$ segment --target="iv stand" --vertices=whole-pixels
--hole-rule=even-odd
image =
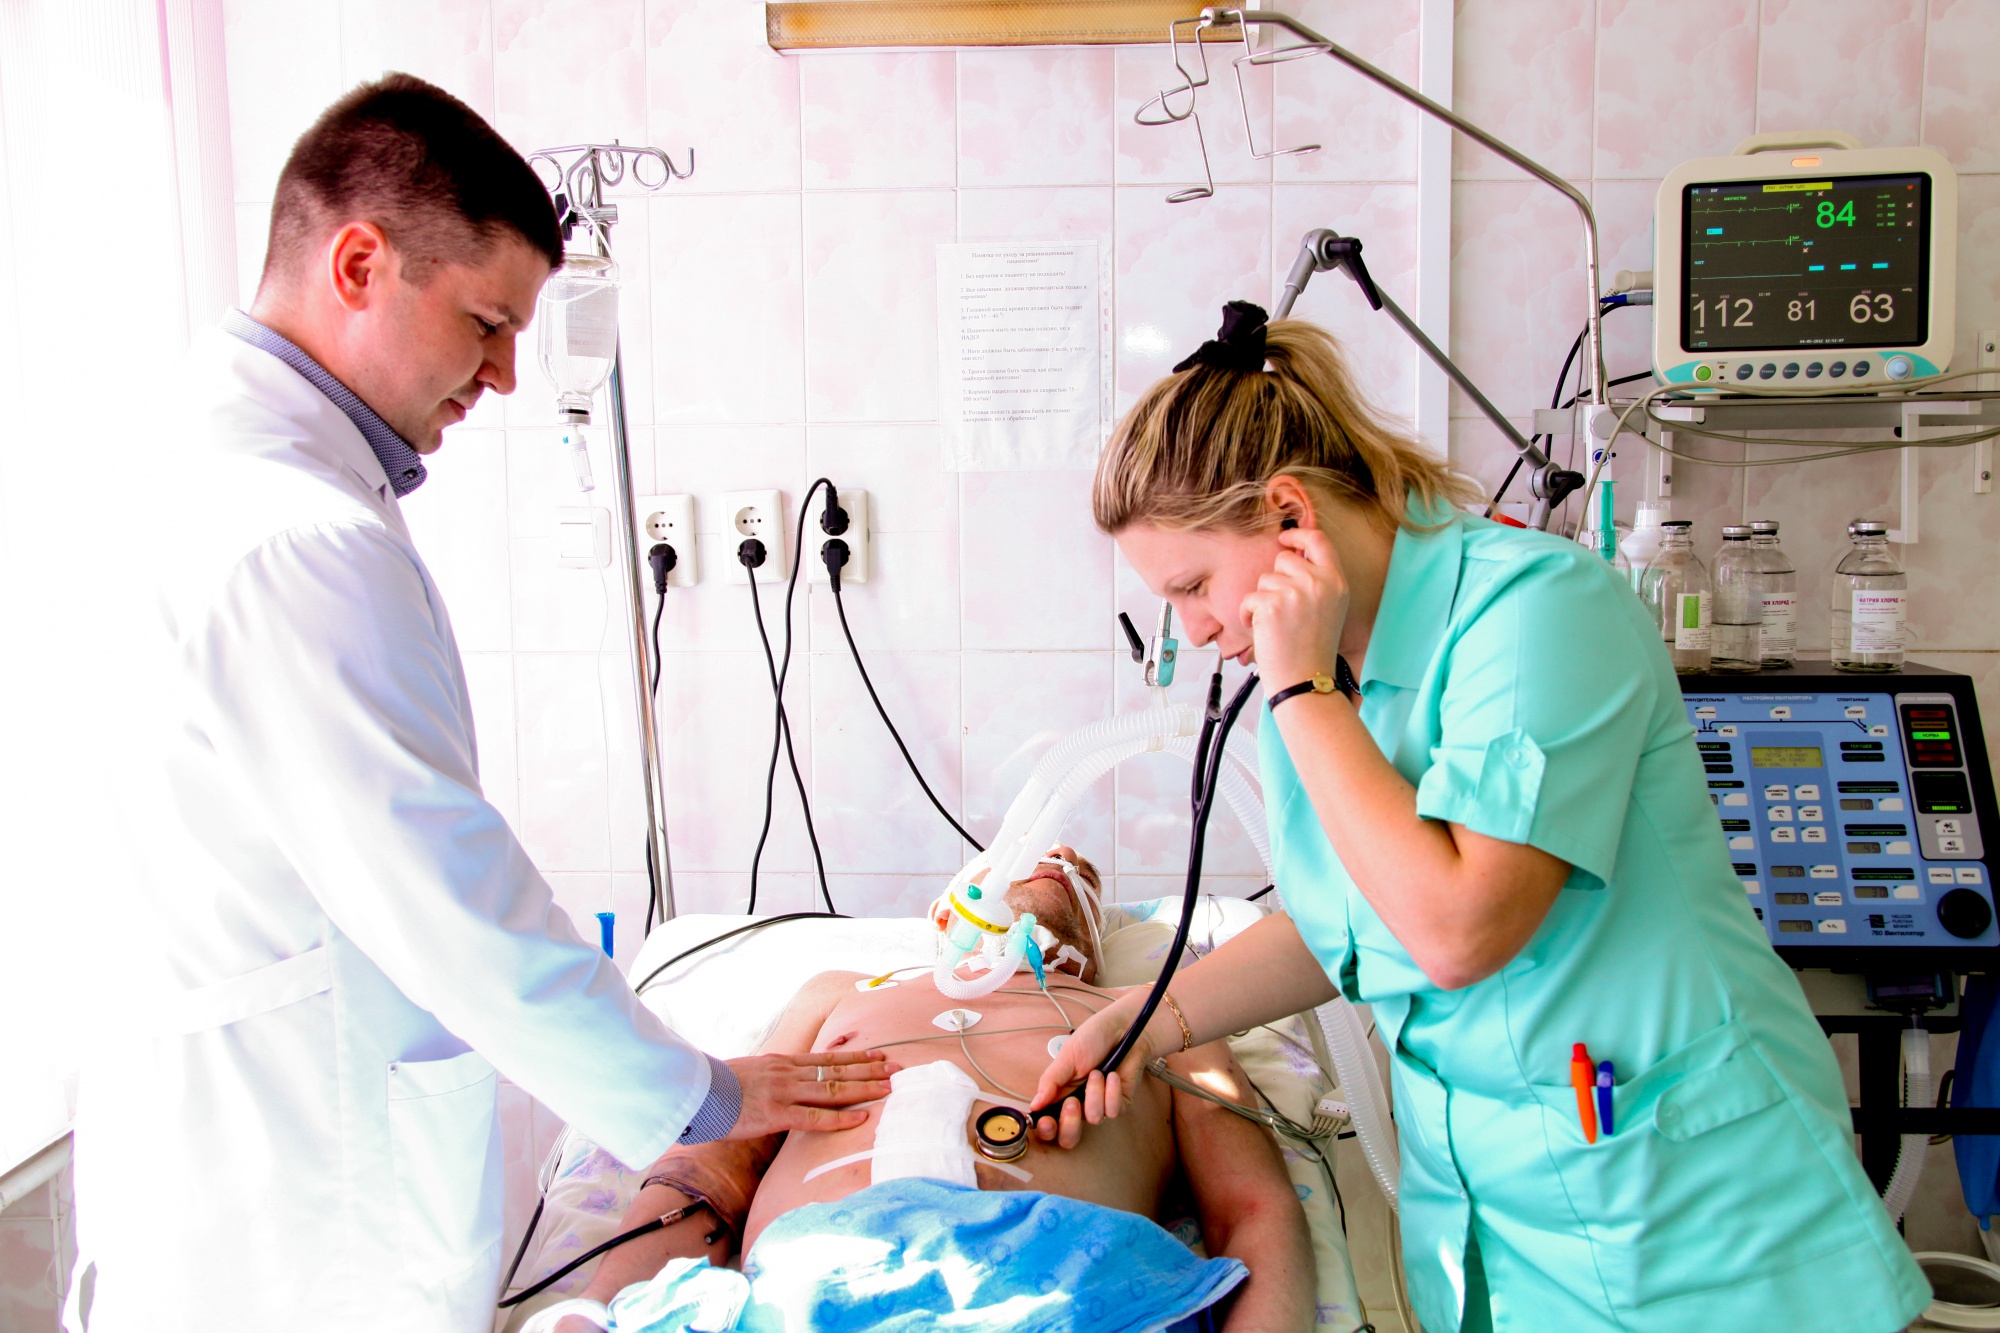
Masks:
[[[622,346],[616,346],[608,384],[616,521],[629,615],[647,826],[646,844],[651,911],[663,922],[675,914],[654,698],[652,692],[652,646],[645,616],[638,552],[637,519],[629,453],[622,370]],[[566,238],[575,226],[584,226],[597,253],[610,258],[609,230],[618,218],[617,205],[603,203],[603,186],[622,182],[630,158],[632,179],[650,191],[693,172],[693,152],[690,148],[687,171],[677,170],[660,149],[626,147],[615,142],[609,145],[587,144],[539,151],[528,158],[532,166],[546,162],[558,173],[553,193]],[[644,181],[639,167],[643,162],[656,162],[664,173],[656,184]],[[562,159],[573,154],[581,155],[566,167]]]

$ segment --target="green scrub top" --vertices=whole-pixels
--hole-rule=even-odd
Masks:
[[[1266,709],[1260,745],[1277,885],[1302,936],[1349,1000],[1370,1005],[1392,1058],[1404,1257],[1415,1311],[1428,1333],[1485,1327],[1501,1330],[1838,1328],[1870,1333],[1901,1329],[1927,1305],[1931,1292],[1858,1163],[1837,1063],[1793,976],[1768,945],[1727,855],[1671,662],[1642,604],[1602,560],[1569,541],[1453,513],[1417,511],[1428,530],[1400,530],[1360,679],[1360,717],[1390,762],[1417,788],[1418,814],[1547,851],[1574,867],[1547,918],[1522,952],[1494,976],[1454,992],[1437,988],[1413,962],[1342,869]],[[1586,1143],[1569,1074],[1573,1046],[1615,1064],[1614,1132]],[[1488,1309],[1467,1310],[1468,1242],[1484,1275]]]

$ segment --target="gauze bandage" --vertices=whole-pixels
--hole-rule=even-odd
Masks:
[[[871,1183],[919,1176],[977,1189],[974,1152],[967,1133],[967,1120],[979,1090],[969,1075],[949,1060],[901,1069],[890,1078],[892,1092],[883,1104],[872,1149],[826,1162],[806,1173],[802,1183],[843,1166],[872,1158]],[[1019,1168],[998,1162],[990,1164],[1025,1181],[1033,1177]]]

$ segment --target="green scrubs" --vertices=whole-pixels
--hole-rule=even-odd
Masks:
[[[1769,947],[1728,858],[1670,660],[1642,605],[1599,557],[1558,538],[1439,511],[1435,529],[1399,532],[1360,681],[1360,717],[1390,762],[1417,788],[1418,814],[1544,850],[1574,867],[1547,918],[1523,951],[1495,975],[1458,991],[1442,991],[1421,972],[1344,872],[1267,712],[1260,744],[1278,886],[1302,936],[1349,1000],[1369,1004],[1392,1056],[1403,1250],[1415,1311],[1428,1333],[1491,1327],[1497,1330],[1900,1330],[1926,1306],[1931,1293],[1857,1161],[1838,1067],[1794,977]],[[1569,1074],[1573,1045],[1615,1065],[1614,1132],[1586,1143]]]

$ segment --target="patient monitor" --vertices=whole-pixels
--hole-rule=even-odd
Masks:
[[[1928,148],[1863,149],[1851,136],[1832,131],[1752,136],[1730,156],[1690,160],[1667,174],[1657,193],[1654,232],[1654,372],[1664,383],[1842,388],[1888,385],[1949,370],[1953,352],[1958,188],[1955,171],[1942,155]]]

